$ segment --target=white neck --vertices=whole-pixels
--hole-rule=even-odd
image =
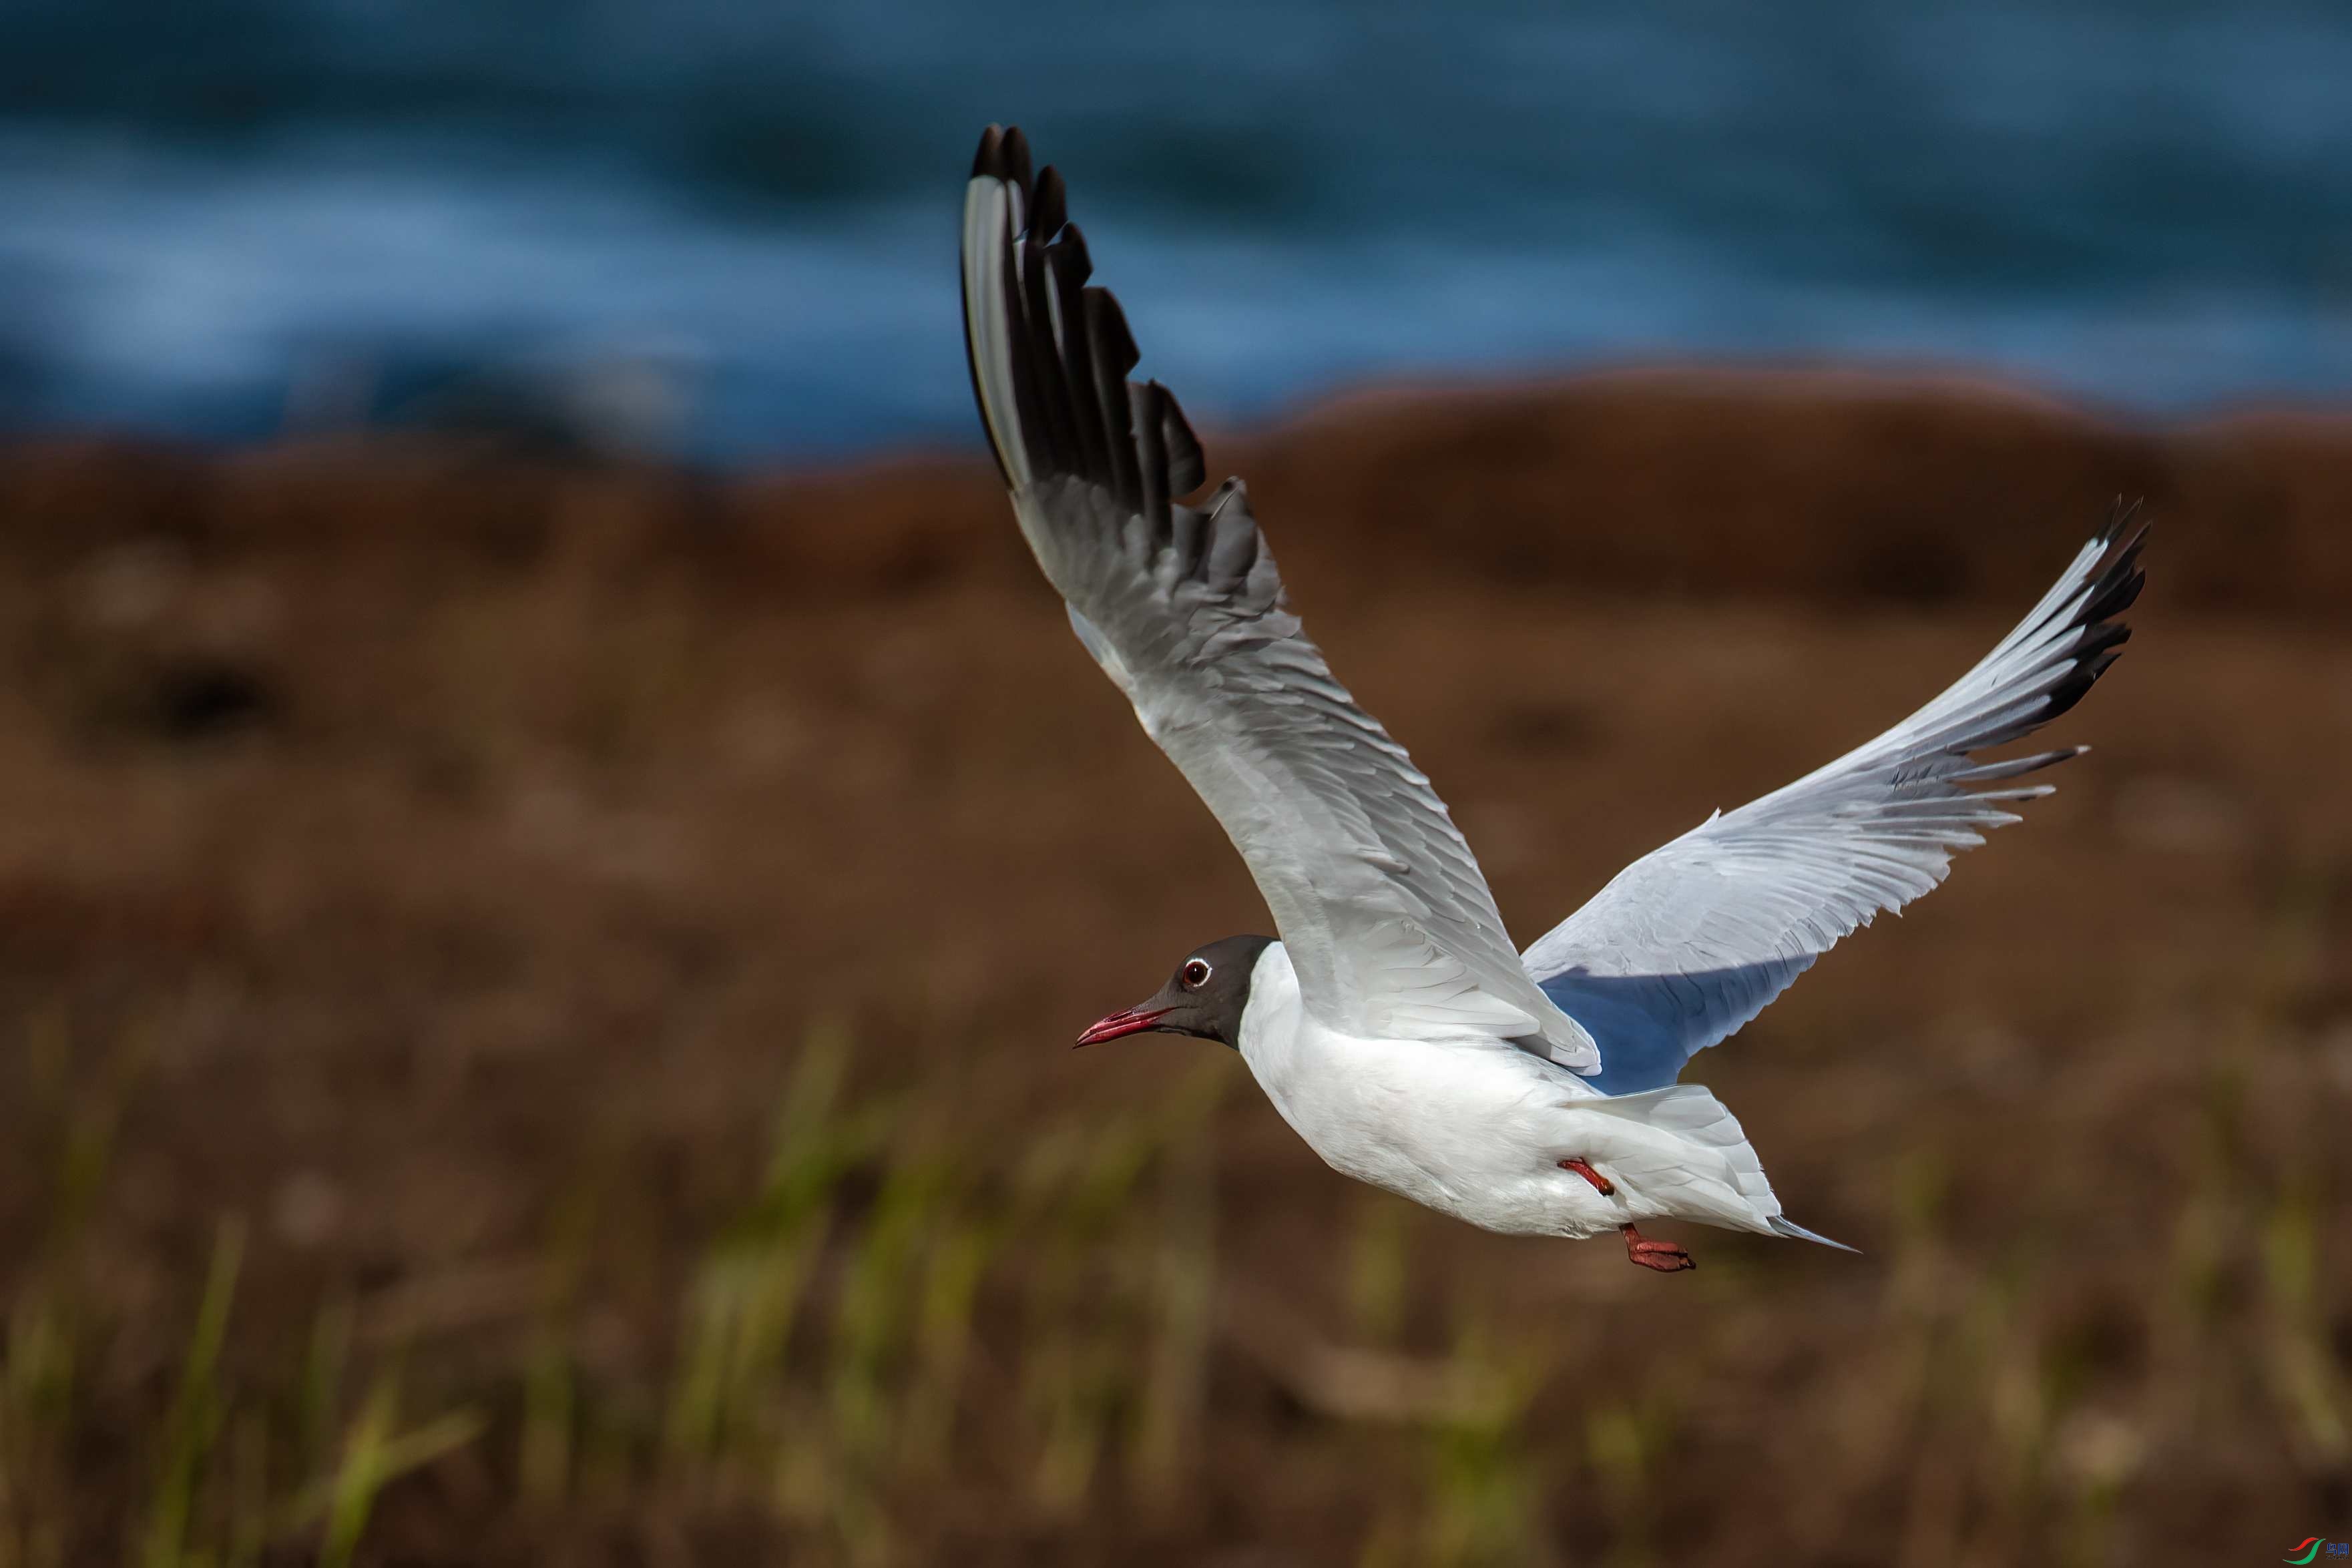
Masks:
[[[1276,1082],[1287,1078],[1294,1064],[1303,1009],[1298,980],[1282,942],[1269,943],[1255,961],[1239,1030],[1238,1050],[1258,1081],[1272,1091]]]

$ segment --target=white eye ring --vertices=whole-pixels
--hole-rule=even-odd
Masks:
[[[1187,986],[1197,988],[1208,979],[1212,972],[1211,967],[1203,961],[1196,958],[1186,963],[1181,972],[1181,978]]]

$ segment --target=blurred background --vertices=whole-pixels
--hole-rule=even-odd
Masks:
[[[298,423],[540,412],[705,459],[811,458],[966,439],[969,420],[941,246],[977,125],[1019,119],[1067,169],[1163,378],[1210,415],[1253,418],[1363,377],[1472,375],[1629,360],[1854,356],[1975,366],[2135,412],[2352,391],[2352,30],[2329,1],[2037,0],[1956,8],[1680,5],[1622,14],[1477,1],[1446,8],[1284,0],[1130,16],[1077,5],[849,6],[239,0],[194,11],[166,0],[17,0],[0,19],[0,394],[17,417],[247,439]]]
[[[267,1563],[2211,1563],[2352,1534],[2352,26],[2324,3],[1683,6],[1622,14],[1516,6],[887,7],[20,0],[0,11],[0,1564]],[[1153,989],[1190,946],[1265,919],[1218,831],[1079,652],[1012,527],[968,405],[952,255],[970,150],[988,120],[1018,120],[1067,176],[1100,273],[1207,439],[1212,474],[1244,473],[1318,639],[1446,794],[1524,940],[1664,838],[1820,764],[1914,707],[1974,662],[2126,495],[2158,519],[2131,653],[2053,739],[2097,748],[1934,897],[1854,939],[1695,1072],[1738,1110],[1792,1213],[1864,1256],[1689,1230],[1696,1274],[1654,1278],[1604,1248],[1486,1237],[1340,1180],[1296,1142],[1226,1051],[1154,1039],[1070,1056],[1079,1026]]]

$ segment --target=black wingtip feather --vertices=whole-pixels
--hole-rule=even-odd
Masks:
[[[2140,517],[2141,504],[2137,499],[2126,503],[2119,497],[2107,525],[2096,538],[2106,552],[2103,565],[2072,619],[2084,632],[2073,650],[2074,668],[2050,689],[2045,706],[2032,717],[2035,727],[2073,709],[2116,661],[2133,632],[2119,617],[2137,601],[2146,583],[2140,559],[2150,528]]]
[[[2123,643],[2128,641],[2129,628],[2116,627],[2113,637],[2102,642],[2098,652],[2076,666],[2075,670],[2051,689],[2046,708],[2034,716],[2034,726],[2065,714],[2075,706],[2120,655]]]
[[[2078,618],[2086,622],[2109,619],[2129,608],[2137,600],[2145,583],[2145,574],[2138,564],[2149,530],[2145,524],[2117,551],[2095,582]]]
[[[2090,661],[2105,651],[2119,647],[2130,639],[2133,628],[2120,622],[2103,622],[2092,624],[2075,653],[2078,664]]]
[[[1092,274],[1091,257],[1081,229],[1077,223],[1066,222],[1052,248],[1060,266],[1071,275],[1073,283],[1084,283]]]
[[[1094,378],[1093,354],[1088,345],[1084,288],[1090,268],[1084,247],[1073,225],[1046,252],[1062,332],[1061,357],[1071,423],[1078,443],[1080,472],[1102,473],[1109,466],[1108,442]]]
[[[2145,572],[2134,569],[2128,573],[2098,585],[2086,607],[2084,620],[2093,622],[2110,620],[2128,611],[2137,601],[2145,586]]]
[[[2139,517],[2145,506],[2144,497],[2126,497],[2118,494],[2112,505],[2109,520],[2097,538],[2101,544],[2110,544],[2119,538]],[[2138,531],[2144,535],[2147,528],[2144,523]]]
[[[1066,222],[1066,194],[1062,176],[1055,167],[1048,165],[1038,173],[1034,206],[1030,218],[1030,232],[1042,240],[1051,240]]]
[[[1090,307],[1089,328],[1094,337],[1097,361],[1112,366],[1122,378],[1136,366],[1141,357],[1118,301],[1111,290],[1096,285],[1086,291]]]
[[[1135,413],[1133,420],[1138,455],[1141,516],[1156,529],[1166,525],[1170,498],[1170,465],[1165,443],[1168,398],[1164,388],[1155,381],[1149,381],[1139,386],[1130,384],[1128,390]]]
[[[1162,388],[1162,441],[1169,465],[1168,493],[1176,498],[1191,494],[1205,482],[1205,459],[1203,450],[1173,394]]]
[[[1034,233],[1021,242],[1023,296],[1027,348],[1034,372],[1037,400],[1045,417],[1044,434],[1049,460],[1054,465],[1066,468],[1082,462],[1084,450],[1076,424],[1064,354],[1053,329],[1053,310],[1046,295],[1055,287],[1045,248]]]
[[[1002,303],[1009,326],[1006,351],[1020,437],[1033,464],[1053,462],[1052,435],[1040,385],[1044,371],[1035,344],[1024,272],[1024,242],[1010,233],[1011,220],[1008,214],[998,240],[1004,248],[1000,281]]]
[[[1141,358],[1119,303],[1107,289],[1088,284],[1093,264],[1084,234],[1067,216],[1067,191],[1060,172],[1049,164],[1032,174],[1030,145],[1017,126],[992,126],[982,132],[972,173],[1019,186],[1022,232],[1001,235],[1009,377],[1027,465],[1033,475],[1072,475],[1090,480],[1164,527],[1170,503],[1200,488],[1207,474],[1202,446],[1173,396],[1156,382],[1132,384],[1127,378]]]
[[[1028,141],[1021,129],[1016,125],[1005,128],[1000,144],[1001,175],[1018,186],[1024,197],[1024,211],[1029,210],[1034,193],[1033,164]]]
[[[1104,432],[1108,466],[1103,474],[1092,476],[1129,507],[1140,507],[1139,462],[1125,376],[1139,359],[1116,298],[1101,287],[1090,286],[1083,291],[1087,339],[1094,385]]]
[[[2063,618],[2074,637],[2065,654],[2070,665],[2047,689],[2041,703],[2017,720],[1965,739],[1957,749],[1970,754],[2021,738],[2073,709],[2119,656],[2133,630],[2118,618],[2136,602],[2146,582],[2139,559],[2149,531],[2147,523],[2137,521],[2138,505],[2117,505],[2115,516],[2093,540],[2102,548],[2090,585],[2050,619]],[[2087,748],[2076,747],[2024,758],[1979,765],[1953,779],[1955,783],[1976,784],[2011,778],[2071,758]]]

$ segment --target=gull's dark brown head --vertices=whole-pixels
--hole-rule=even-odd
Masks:
[[[1146,1031],[1178,1033],[1238,1047],[1243,1015],[1249,1000],[1252,976],[1260,956],[1274,939],[1256,936],[1235,936],[1207,945],[1188,956],[1161,990],[1136,1007],[1105,1017],[1087,1029],[1076,1042],[1079,1047]]]

